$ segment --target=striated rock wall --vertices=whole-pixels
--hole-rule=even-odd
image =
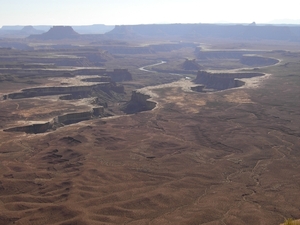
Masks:
[[[198,71],[197,76],[194,82],[198,84],[204,84],[206,88],[218,90],[223,90],[231,88],[238,87],[244,85],[243,81],[236,80],[236,78],[249,78],[257,76],[262,76],[265,74],[259,73],[211,73],[204,71]]]

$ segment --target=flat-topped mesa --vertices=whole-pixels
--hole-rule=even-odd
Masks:
[[[211,73],[204,71],[198,71],[196,79],[195,78],[194,83],[199,84],[204,84],[206,88],[210,89],[219,90],[223,90],[241,86],[245,83],[238,80],[236,79],[241,78],[250,78],[258,76],[262,76],[265,74],[261,73]]]
[[[81,35],[76,32],[75,32],[71,26],[53,26],[48,32],[38,35],[31,35],[27,38],[33,39],[46,40],[54,40],[69,39],[73,39],[81,37],[79,36]]]

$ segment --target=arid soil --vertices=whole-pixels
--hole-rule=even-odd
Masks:
[[[27,134],[20,132],[8,132],[0,131],[0,225],[19,224],[54,224],[58,225],[77,224],[129,224],[133,225],[160,224],[250,225],[279,224],[287,218],[300,218],[300,170],[299,159],[300,155],[299,74],[299,57],[285,58],[281,64],[259,71],[270,75],[266,77],[254,78],[243,87],[208,93],[194,92],[188,88],[193,85],[189,79],[153,87],[146,87],[140,91],[150,95],[157,105],[153,110],[127,115],[121,115],[84,121],[41,134]],[[2,129],[19,121],[34,120],[43,121],[67,111],[76,111],[91,107],[82,100],[81,104],[69,102],[60,104],[49,97],[15,100],[1,100],[0,119]]]

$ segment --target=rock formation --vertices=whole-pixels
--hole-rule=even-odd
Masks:
[[[150,97],[151,96],[141,93],[137,90],[132,92],[131,100],[126,104],[123,110],[126,113],[130,114],[154,109],[156,107],[156,103],[151,101],[149,101]]]
[[[71,26],[53,26],[48,32],[38,35],[31,35],[27,38],[33,39],[46,40],[53,40],[70,39],[75,39],[80,37],[80,35],[76,32],[75,32]]]
[[[128,81],[132,80],[132,76],[130,72],[129,73],[128,69],[114,69],[114,71],[112,72],[107,72],[107,75],[111,77],[112,81],[117,82]]]
[[[42,34],[43,32],[42,30],[38,30],[36,29],[32,26],[24,26],[20,32],[20,33],[28,35],[37,34]]]
[[[25,126],[15,127],[3,130],[6,132],[23,132],[27,133],[32,134],[44,133],[49,131],[54,130],[59,127],[76,123],[94,118],[105,116],[104,107],[100,106],[95,108],[94,107],[91,111],[72,113],[70,113],[55,117],[50,121],[45,123],[35,124]]]
[[[110,38],[116,39],[131,38],[135,38],[140,36],[135,32],[131,26],[117,25],[114,29],[109,32],[108,31],[105,35]]]
[[[113,91],[117,93],[124,93],[124,88],[122,85],[118,85],[114,82],[102,82],[102,83],[90,85],[90,86],[85,85],[81,86],[68,86],[46,87],[39,87],[35,88],[23,89],[22,92],[12,93],[3,96],[3,100],[10,99],[14,99],[31,98],[41,96],[60,95],[69,96],[67,97],[63,97],[60,99],[67,99],[87,97],[88,96],[95,92],[102,91],[106,93]]]
[[[26,126],[20,127],[16,127],[3,130],[6,132],[22,132],[29,133],[33,134],[44,133],[52,127],[52,124],[49,122],[41,124],[34,124]]]

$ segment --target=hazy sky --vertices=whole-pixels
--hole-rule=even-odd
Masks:
[[[130,24],[169,23],[217,23],[222,22],[245,23],[250,23],[254,21],[257,23],[268,23],[275,20],[296,20],[300,21],[299,0],[269,1],[271,0],[250,0],[246,1],[238,0],[0,0],[0,26],[7,25],[79,25],[102,24],[113,25]]]

